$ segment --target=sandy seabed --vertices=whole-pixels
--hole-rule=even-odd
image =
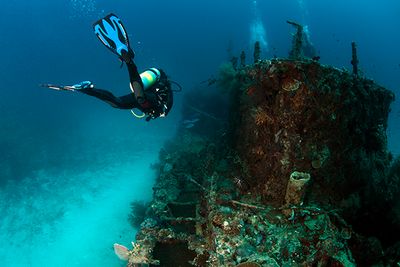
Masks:
[[[154,181],[154,174],[149,165],[157,160],[157,151],[146,153],[148,154],[125,159],[122,164],[117,158],[99,168],[99,166],[91,166],[84,172],[79,173],[73,170],[61,170],[57,173],[44,170],[38,171],[18,182],[10,183],[0,191],[0,257],[4,266],[124,266],[122,262],[115,256],[112,248],[114,241],[127,246],[134,240],[136,231],[130,226],[127,218],[130,211],[130,202],[134,200],[150,200],[152,193],[151,186]]]

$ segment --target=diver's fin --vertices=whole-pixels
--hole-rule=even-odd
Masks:
[[[49,84],[41,84],[40,86],[42,87],[51,89],[56,90],[75,91],[78,91],[82,89],[90,89],[94,88],[94,86],[92,82],[88,81],[84,81],[77,84],[70,86],[66,85],[68,86]]]
[[[115,15],[111,13],[102,19],[99,20],[93,24],[94,31],[96,35],[102,43],[114,53],[119,56],[122,61],[129,63],[133,60],[134,56],[134,51],[130,48],[128,35],[120,19]]]
[[[57,85],[51,84],[40,84],[41,87],[47,88],[60,91],[62,90],[67,91],[75,91],[75,88],[72,86]]]

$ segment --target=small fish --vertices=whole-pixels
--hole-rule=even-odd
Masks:
[[[193,124],[199,121],[201,119],[197,118],[193,118],[195,119],[187,119],[183,121],[183,124]]]
[[[187,129],[189,129],[195,126],[194,125],[193,123],[189,123],[191,124],[186,124],[184,127]]]

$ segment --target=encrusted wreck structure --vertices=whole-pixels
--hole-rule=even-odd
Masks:
[[[176,138],[162,149],[157,167],[158,173],[153,199],[149,205],[132,249],[126,252],[129,266],[360,266],[399,264],[400,258],[399,220],[389,215],[388,208],[397,206],[395,196],[399,191],[399,165],[391,171],[392,157],[387,150],[386,129],[390,103],[395,99],[393,93],[367,79],[348,71],[322,65],[316,60],[295,57],[296,59],[257,60],[254,64],[235,69],[229,64],[225,66],[218,81],[230,93],[226,108],[230,113],[221,113],[216,96],[196,93],[195,101],[188,95],[183,117],[188,118],[197,111],[198,116],[190,125],[181,127]]]

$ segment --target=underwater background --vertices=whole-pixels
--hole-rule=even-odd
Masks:
[[[287,0],[283,1],[261,0],[150,1],[38,0],[1,2],[0,70],[0,252],[1,266],[121,266],[125,265],[114,254],[112,246],[115,242],[128,246],[135,237],[135,231],[128,221],[131,201],[151,199],[155,175],[151,165],[157,161],[158,153],[164,142],[171,138],[180,124],[181,93],[176,95],[174,108],[168,117],[147,123],[134,118],[129,111],[114,109],[100,101],[80,94],[47,90],[39,87],[39,83],[71,84],[84,80],[90,80],[100,87],[108,89],[119,95],[129,92],[127,73],[113,54],[103,47],[92,32],[92,23],[111,12],[119,16],[127,28],[136,56],[135,60],[139,68],[162,67],[173,80],[180,83],[185,90],[204,90],[202,83],[216,73],[220,64],[244,50],[251,54],[254,41],[261,41],[262,58],[286,57],[291,45],[290,34],[293,30],[285,21],[293,20],[308,26],[311,40],[318,51],[321,63],[351,69],[351,41],[357,42],[361,70],[365,75],[398,94],[400,82],[400,2],[395,0],[323,0]],[[400,155],[400,105],[398,99],[393,103],[388,128],[389,148],[394,155]]]

